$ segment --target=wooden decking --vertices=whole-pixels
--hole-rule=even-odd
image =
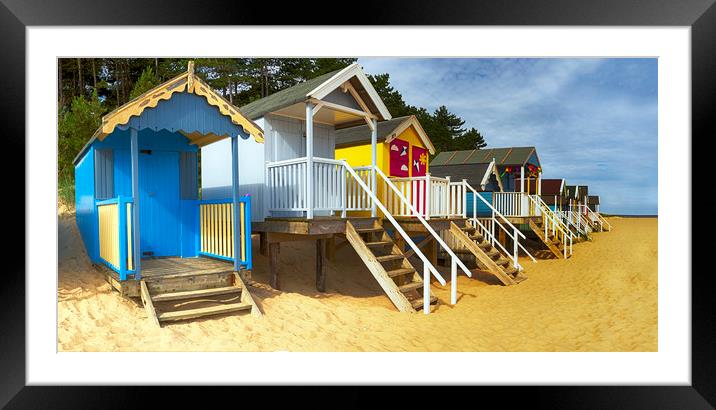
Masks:
[[[205,257],[189,258],[168,257],[166,258],[159,258],[143,259],[141,265],[142,277],[147,280],[151,279],[162,278],[167,279],[215,273],[230,272],[234,271],[232,262]]]

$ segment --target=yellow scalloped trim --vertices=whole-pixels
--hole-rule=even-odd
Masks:
[[[232,123],[241,127],[254,138],[256,142],[264,143],[263,131],[254,123],[245,117],[232,105],[215,92],[206,84],[193,74],[185,73],[160,85],[104,116],[98,139],[102,140],[113,131],[117,126],[127,124],[132,116],[140,116],[145,109],[156,107],[160,101],[170,99],[175,92],[181,92],[186,91],[204,97],[209,104],[218,108],[221,113],[231,119]]]

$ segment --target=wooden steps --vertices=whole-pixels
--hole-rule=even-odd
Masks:
[[[468,235],[469,228],[458,226],[455,222],[451,222],[449,233],[457,242],[461,244],[463,249],[459,251],[453,251],[457,254],[470,254],[474,256],[479,266],[492,274],[500,280],[504,285],[512,285],[517,283],[522,280],[526,279],[525,275],[511,265],[509,259],[503,257],[504,255],[480,234]],[[517,275],[521,275],[519,280],[517,280]]]
[[[564,245],[558,242],[554,241],[548,237],[545,238],[544,227],[536,224],[533,219],[529,219],[529,225],[532,230],[538,237],[557,258],[564,258],[564,254],[562,250],[559,249],[559,245],[564,246]]]
[[[387,271],[388,276],[392,278],[403,275],[414,273],[416,272],[415,269],[411,268],[400,268],[393,270]]]
[[[405,256],[402,254],[388,254],[390,255],[379,256],[375,258],[380,262],[387,262],[397,260],[405,259]]]
[[[237,272],[233,272],[229,275],[220,275],[213,281],[198,280],[198,276],[183,275],[183,282],[177,282],[180,278],[172,277],[165,283],[161,277],[143,279],[140,283],[140,294],[148,317],[159,327],[165,322],[179,321],[246,311],[250,311],[253,315],[258,316],[262,315],[243,280]],[[201,278],[209,278],[207,275]]]
[[[252,305],[248,303],[230,303],[232,304],[219,305],[202,308],[180,310],[161,313],[157,316],[160,322],[167,321],[172,321],[192,319],[207,316],[229,313],[252,309]]]
[[[203,289],[167,293],[151,296],[152,302],[159,302],[179,300],[213,296],[235,293],[241,292],[242,288],[231,286],[226,287]]]
[[[423,280],[400,249],[377,221],[371,221],[372,225],[368,226],[355,226],[352,219],[346,222],[346,239],[352,246],[388,297],[400,312],[415,312],[423,308]],[[437,298],[431,294],[431,304],[437,302]]]

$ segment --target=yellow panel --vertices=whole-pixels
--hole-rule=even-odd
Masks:
[[[102,205],[98,207],[99,215],[99,233],[100,255],[103,259],[113,265],[114,267],[119,268],[119,232],[118,209],[117,204]]]

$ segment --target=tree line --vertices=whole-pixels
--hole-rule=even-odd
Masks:
[[[124,104],[157,85],[185,71],[189,59],[173,58],[63,58],[58,60],[58,176],[61,186],[73,184],[73,159],[99,126],[103,115]],[[317,76],[346,67],[357,60],[352,58],[199,58],[195,60],[195,72],[205,81],[233,104],[238,107]],[[486,147],[484,137],[473,127],[465,129],[465,121],[442,105],[433,112],[406,103],[399,91],[391,87],[389,74],[368,75],[370,80],[393,116],[416,115],[438,151],[472,149]]]

